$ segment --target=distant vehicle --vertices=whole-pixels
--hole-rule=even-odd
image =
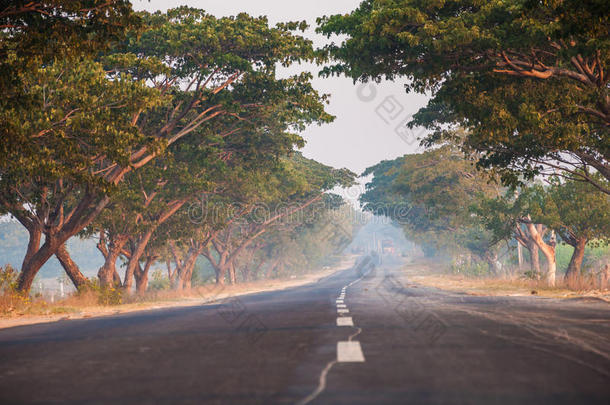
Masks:
[[[395,250],[394,243],[392,239],[386,239],[382,241],[382,250],[383,254],[392,255],[394,255],[396,251]]]

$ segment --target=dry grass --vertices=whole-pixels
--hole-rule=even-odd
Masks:
[[[40,298],[26,298],[14,293],[0,293],[0,328],[35,323],[55,321],[62,319],[74,319],[108,315],[150,309],[203,304],[212,302],[230,297],[259,292],[276,290],[298,286],[314,282],[335,272],[341,268],[347,268],[353,264],[353,258],[334,268],[307,274],[294,278],[265,280],[253,282],[222,286],[213,284],[195,287],[187,291],[162,290],[150,291],[141,295],[122,295],[119,302],[115,296],[100,295],[100,291],[92,290],[75,294],[54,303],[50,303]],[[104,306],[104,302],[113,304]]]
[[[454,291],[458,291],[473,295],[536,296],[559,298],[596,297],[610,302],[610,290],[606,288],[600,288],[599,280],[595,277],[581,277],[572,279],[568,281],[559,276],[555,286],[550,286],[544,281],[534,280],[516,276],[512,276],[504,278],[484,277],[472,277],[448,273],[442,266],[432,262],[423,262],[406,265],[404,271],[411,281],[423,285]]]

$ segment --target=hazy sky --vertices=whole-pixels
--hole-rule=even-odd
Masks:
[[[335,167],[346,167],[359,174],[366,168],[384,159],[391,159],[417,150],[417,142],[413,140],[419,133],[395,129],[426,103],[426,96],[405,93],[403,86],[404,82],[388,82],[377,85],[373,88],[354,85],[350,79],[336,77],[327,79],[317,78],[318,67],[305,66],[300,68],[312,68],[315,76],[314,86],[319,92],[331,94],[331,101],[327,110],[336,117],[335,122],[321,127],[313,126],[309,128],[302,134],[307,141],[307,145],[303,150],[304,155]],[[181,5],[187,5],[203,9],[217,16],[233,15],[243,11],[255,16],[266,15],[272,24],[281,21],[307,20],[314,28],[316,17],[350,12],[358,6],[360,0],[313,0],[303,1],[267,0],[131,0],[137,10],[164,10]],[[326,38],[315,34],[312,29],[306,34],[319,46],[326,42]]]

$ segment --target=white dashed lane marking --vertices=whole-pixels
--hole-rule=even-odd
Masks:
[[[341,341],[337,342],[337,359],[329,362],[322,371],[320,375],[318,387],[309,395],[297,403],[299,405],[304,405],[309,403],[315,399],[326,387],[326,378],[332,367],[339,362],[365,362],[365,360],[360,343],[359,341],[352,341],[352,339],[361,333],[363,329],[355,327],[352,317],[342,315],[350,312],[344,302],[345,296],[347,288],[362,280],[364,276],[363,275],[342,288],[340,295],[336,298],[337,310],[339,315],[336,320],[337,326],[346,326],[355,328],[357,331],[353,334],[349,336],[348,341]]]
[[[354,326],[353,322],[352,317],[338,317],[337,320],[337,326]]]
[[[344,341],[337,343],[337,362],[364,362],[365,360],[359,341]]]

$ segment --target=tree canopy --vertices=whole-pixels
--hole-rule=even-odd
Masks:
[[[609,10],[607,2],[567,0],[548,2],[521,0],[492,1],[460,0],[425,2],[417,0],[366,0],[350,14],[320,18],[318,31],[329,36],[335,34],[348,36],[342,43],[327,46],[324,51],[335,63],[324,70],[326,74],[344,74],[358,81],[405,78],[407,91],[430,92],[433,99],[414,118],[410,125],[423,125],[435,131],[427,143],[443,142],[448,135],[447,126],[460,126],[469,130],[464,147],[480,152],[479,166],[500,171],[506,183],[517,184],[521,175],[528,177],[561,169],[568,177],[585,179],[606,193],[610,190],[596,182],[590,173],[596,171],[609,180],[609,150],[610,101],[607,70],[610,63]]]

